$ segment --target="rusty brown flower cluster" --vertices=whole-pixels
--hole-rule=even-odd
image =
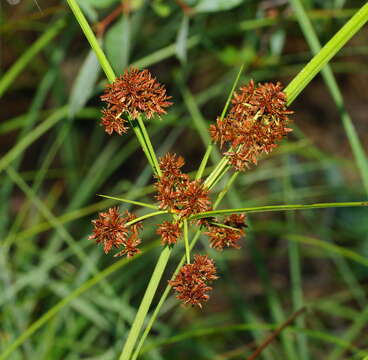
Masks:
[[[100,123],[105,127],[105,131],[111,135],[114,131],[121,135],[127,132],[128,128],[127,124],[128,122],[125,117],[129,117],[134,120],[143,113],[148,120],[156,114],[159,116],[167,112],[163,109],[173,104],[167,100],[171,99],[166,93],[165,87],[158,82],[151,74],[148,70],[141,71],[135,68],[130,68],[125,71],[123,75],[116,79],[113,83],[106,86],[105,93],[101,96],[101,100],[105,101],[108,105],[102,111],[103,115]]]
[[[161,240],[162,245],[168,245],[170,246],[175,244],[180,236],[180,228],[179,223],[176,223],[165,221],[161,224],[159,224],[156,233],[161,236],[162,242]]]
[[[222,226],[213,222],[208,222],[207,226],[208,230],[205,234],[209,237],[210,246],[215,249],[221,251],[226,247],[232,247],[236,249],[240,249],[239,241],[241,237],[245,235],[243,228],[247,226],[245,223],[245,214],[232,214],[224,219],[224,226]]]
[[[209,256],[195,255],[193,263],[184,265],[179,271],[179,272],[173,280],[169,281],[169,284],[176,290],[178,299],[182,300],[184,305],[195,305],[202,307],[202,302],[209,299],[207,292],[213,289],[207,284],[210,282],[217,279],[215,266],[212,260],[207,257]]]
[[[219,143],[221,148],[225,149],[224,153],[228,158],[230,163],[238,172],[249,168],[251,164],[256,164],[261,154],[265,153],[268,154],[275,148],[280,140],[292,130],[286,126],[290,121],[288,116],[294,112],[287,109],[286,102],[286,95],[282,91],[282,86],[278,81],[276,84],[270,83],[259,84],[256,86],[252,80],[248,85],[240,88],[240,92],[234,94],[232,101],[232,106],[228,114],[224,119],[218,118],[215,125],[210,125],[210,133],[213,141]]]
[[[141,251],[137,248],[141,241],[139,237],[139,231],[142,226],[140,222],[135,223],[129,226],[126,224],[136,219],[136,216],[127,211],[125,212],[125,216],[121,216],[117,207],[112,207],[106,212],[99,213],[99,218],[91,221],[94,227],[93,234],[88,238],[91,240],[95,240],[97,244],[102,244],[106,255],[113,247],[118,248],[123,246],[123,249],[113,256],[121,256],[126,255],[130,258]]]
[[[189,217],[190,215],[211,210],[211,203],[209,197],[209,190],[205,188],[200,180],[191,180],[187,174],[182,173],[181,169],[184,164],[184,159],[177,155],[168,153],[164,157],[160,159],[160,168],[162,172],[162,176],[158,178],[155,185],[158,193],[156,197],[160,204],[160,209],[167,209],[183,218]]]

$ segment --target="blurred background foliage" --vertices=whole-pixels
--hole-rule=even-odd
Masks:
[[[114,272],[108,277],[62,306],[58,303],[117,260],[86,239],[91,231],[91,218],[116,202],[96,196],[104,194],[153,202],[152,173],[132,132],[124,136],[108,136],[99,125],[101,102],[99,98],[106,80],[85,38],[65,2],[54,0],[1,0],[1,23],[0,222],[1,247],[0,260],[0,351],[4,349],[51,308],[56,312],[36,332],[10,355],[9,359],[114,359],[118,356],[158,255],[159,246]],[[284,213],[252,214],[241,251],[211,252],[204,237],[199,247],[215,258],[221,278],[215,284],[211,299],[202,310],[180,307],[173,294],[167,301],[140,358],[145,359],[244,359],[275,327],[304,304],[309,310],[270,345],[260,359],[360,359],[368,353],[368,322],[367,293],[368,267],[367,210],[343,208]],[[207,127],[221,112],[239,67],[244,63],[245,69],[241,81],[281,81],[285,86],[312,57],[291,5],[285,0],[78,0],[80,5],[99,38],[115,71],[119,74],[130,64],[149,69],[166,86],[174,104],[165,118],[148,122],[147,126],[159,154],[172,151],[186,157],[185,171],[195,171],[208,141]],[[322,78],[318,76],[293,103],[294,132],[276,151],[240,177],[224,200],[222,207],[364,200],[367,196],[337,109]],[[363,147],[367,150],[368,51],[367,28],[363,28],[330,62]],[[303,0],[322,45],[366,2],[350,0]],[[155,219],[146,223],[143,234],[144,246],[156,239]],[[165,278],[169,277],[183,251],[179,245]],[[220,153],[214,153],[211,160],[216,162]]]

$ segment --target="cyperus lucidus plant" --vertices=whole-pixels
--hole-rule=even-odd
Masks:
[[[364,4],[356,13],[315,56],[290,83],[285,90],[289,104],[295,99],[314,77],[347,42],[368,20],[368,4]],[[120,358],[121,360],[136,359],[140,349],[167,295],[165,291],[132,357],[131,356],[154,294],[170,254],[169,248],[165,246],[157,263],[156,267],[134,321]],[[0,356],[1,360],[8,358],[21,344],[63,308],[82,293],[120,267],[113,264],[99,275],[92,278],[73,291],[67,298],[63,299],[29,327],[14,342],[7,346]],[[198,219],[220,214],[229,214],[233,212],[245,212],[282,211],[351,206],[366,206],[367,202],[347,202],[345,203],[332,203],[301,205],[283,205],[236,209],[207,212],[206,214],[196,214]],[[91,28],[75,0],[67,0],[73,12],[96,55],[109,81],[113,82],[115,75]],[[144,130],[140,127],[134,130],[138,140],[154,172],[157,172],[158,165],[150,152],[150,143],[145,142]],[[215,183],[217,176],[227,170],[227,159],[223,159],[216,168],[216,173],[212,173],[205,181],[209,188]],[[10,152],[0,161],[0,170],[4,169],[7,164],[14,158],[14,152]],[[211,143],[206,152],[205,158],[201,165],[201,175],[213,146]],[[37,130],[41,133],[46,131],[53,123],[51,119],[46,125],[41,124]],[[33,139],[30,133],[21,146],[26,146]],[[194,237],[193,245],[198,237]],[[231,180],[235,179],[234,175]]]

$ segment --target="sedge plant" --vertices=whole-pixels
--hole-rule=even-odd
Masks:
[[[136,359],[172,287],[179,301],[185,305],[201,307],[209,300],[211,290],[219,276],[214,261],[207,255],[195,254],[195,245],[201,234],[207,235],[210,248],[220,251],[230,247],[238,249],[245,234],[247,215],[254,212],[289,211],[326,208],[368,206],[367,201],[353,202],[279,205],[225,209],[217,209],[228,190],[232,187],[238,176],[246,176],[247,169],[257,165],[261,157],[273,151],[292,130],[293,112],[288,107],[315,76],[361,27],[368,19],[368,4],[364,5],[314,57],[296,77],[284,88],[280,82],[256,84],[252,81],[237,88],[243,67],[239,71],[222,112],[208,130],[211,140],[204,154],[195,176],[191,177],[182,170],[185,162],[182,156],[169,152],[159,159],[144,122],[158,116],[164,118],[173,100],[167,93],[165,88],[147,69],[127,68],[120,75],[116,76],[91,28],[75,0],[67,0],[70,7],[94,51],[109,82],[101,98],[105,103],[101,117],[101,124],[109,135],[123,136],[127,131],[133,131],[154,174],[155,202],[146,203],[120,198],[113,199],[152,209],[150,213],[139,217],[127,211],[122,215],[117,207],[112,207],[100,213],[93,223],[90,239],[101,245],[106,254],[117,248],[114,257],[127,256],[128,260],[119,260],[114,270],[142,254],[140,233],[145,220],[149,218],[161,219],[156,231],[160,238],[162,249],[120,355],[120,360]],[[148,313],[173,250],[183,251],[181,259],[149,320]],[[211,171],[206,171],[211,154],[217,145],[223,155]],[[88,283],[75,294],[65,299],[65,304],[105,277],[113,270],[99,275],[96,279]],[[1,354],[0,359],[6,359],[14,349],[36,330],[37,326]],[[222,186],[217,197],[212,199],[211,190],[218,185]],[[0,169],[4,169],[10,159],[3,158]],[[228,172],[232,174],[225,184],[221,181]],[[143,323],[148,320],[146,327],[142,332]]]

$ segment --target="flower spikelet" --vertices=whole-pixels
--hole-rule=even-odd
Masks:
[[[209,223],[207,226],[209,231],[204,233],[209,237],[210,246],[215,249],[221,251],[226,247],[232,247],[236,249],[240,249],[240,245],[238,243],[241,238],[245,233],[242,228],[246,227],[245,220],[245,215],[233,214],[225,218],[224,223],[224,227]]]
[[[169,281],[169,284],[174,288],[177,293],[177,298],[183,301],[183,305],[196,305],[202,308],[202,302],[207,301],[209,298],[208,291],[212,290],[208,283],[217,279],[215,266],[212,260],[207,257],[209,256],[195,255],[193,263],[184,265],[179,271],[174,280]]]
[[[91,221],[94,227],[93,234],[88,238],[91,240],[95,240],[97,244],[102,244],[106,255],[113,247],[118,248],[124,245],[124,249],[115,255],[116,256],[127,255],[129,258],[139,252],[138,246],[141,242],[138,236],[138,233],[142,226],[141,223],[136,223],[130,226],[125,225],[136,218],[136,216],[126,211],[124,217],[120,215],[118,207],[112,207],[106,212],[99,213],[99,218]]]
[[[223,152],[229,159],[230,164],[238,171],[244,170],[257,162],[260,156],[264,153],[268,154],[277,146],[279,141],[291,131],[287,126],[290,121],[288,116],[294,112],[287,109],[286,102],[286,95],[282,91],[282,86],[278,81],[276,84],[270,83],[259,84],[256,86],[252,80],[248,85],[240,88],[239,93],[235,92],[232,101],[232,106],[228,114],[224,119],[218,118],[215,125],[210,125],[210,135],[214,142],[219,143],[221,148],[228,148]]]
[[[201,212],[211,210],[211,203],[209,197],[209,190],[203,186],[200,180],[190,180],[187,174],[182,173],[181,168],[184,164],[184,159],[173,154],[168,154],[160,159],[160,167],[162,171],[162,176],[157,179],[155,186],[157,190],[158,194],[156,198],[160,203],[160,209],[168,209],[182,217],[186,217]]]
[[[165,87],[154,78],[148,70],[139,70],[135,68],[129,68],[111,84],[106,85],[105,93],[101,96],[101,100],[105,101],[108,105],[103,110],[102,125],[105,126],[105,131],[111,135],[114,130],[120,135],[128,131],[127,120],[121,115],[129,116],[132,120],[143,114],[149,119],[156,114],[159,116],[166,113],[165,108],[173,104],[168,101],[171,97],[167,96]]]
[[[161,235],[162,243],[162,245],[170,245],[168,246],[175,244],[180,236],[180,228],[178,223],[173,223],[166,221],[165,220],[162,224],[158,225],[158,228],[156,232],[159,235]]]

